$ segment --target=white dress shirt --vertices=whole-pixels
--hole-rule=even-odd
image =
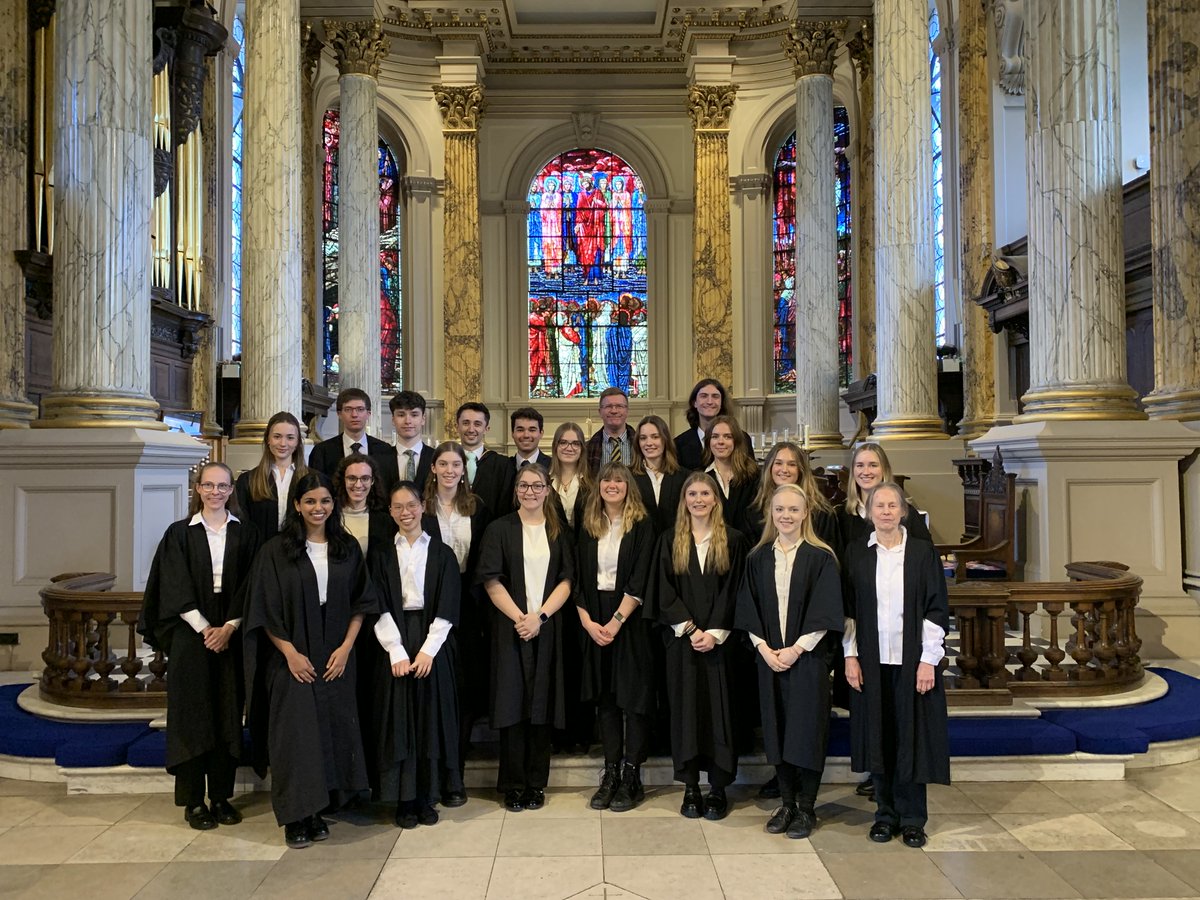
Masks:
[[[406,612],[423,610],[425,604],[424,586],[431,536],[423,531],[419,538],[412,545],[404,535],[397,535],[395,539],[397,561],[401,575],[402,601],[402,610]],[[391,612],[384,612],[374,626],[374,632],[381,646],[388,652],[390,664],[407,661],[409,657],[398,627]],[[451,622],[441,617],[435,617],[430,625],[426,638],[419,651],[432,658],[439,652],[451,630]]]
[[[271,470],[272,478],[276,487],[277,497],[277,527],[281,528],[288,510],[288,500],[295,469],[294,464],[290,464],[281,480],[277,466],[272,465]]]
[[[530,613],[539,613],[541,609],[549,570],[550,550],[545,524],[531,525],[522,522],[523,548],[523,564],[526,593],[526,610]]]
[[[441,538],[445,544],[452,549],[456,557],[460,573],[464,572],[471,546],[472,534],[470,517],[459,513],[452,503],[448,509],[442,505],[439,500],[437,507],[437,516]]]
[[[419,467],[424,445],[422,440],[418,439],[408,448],[397,439],[396,447],[398,466],[398,472],[400,480],[409,480],[408,471],[409,453],[412,452],[413,479],[415,479],[417,470]]]
[[[784,544],[781,539],[777,539],[772,546],[774,558],[774,579],[778,604],[778,617],[780,628],[781,639],[786,640],[788,614],[790,603],[791,579],[796,553],[803,540],[789,547]],[[799,652],[811,652],[825,635],[827,631],[823,629],[801,635],[792,646]],[[751,633],[750,638],[755,649],[765,642],[762,638]],[[802,602],[803,598],[796,598],[796,602]]]
[[[695,543],[698,560],[701,572],[705,572],[705,566],[708,553],[711,546],[711,531],[700,541]],[[729,629],[710,628],[705,631],[713,637],[717,644],[723,644],[727,639],[730,633]],[[677,637],[683,637],[688,623],[687,621],[674,625],[673,629]]]
[[[656,505],[660,500],[660,493],[663,480],[665,476],[663,472],[644,467],[645,474],[647,475],[651,483]]]
[[[319,597],[319,605],[324,606],[327,601],[327,594],[329,571],[328,542],[318,543],[306,540],[307,553],[315,571]]]
[[[238,518],[226,510],[226,521],[218,529],[213,529],[203,518],[202,513],[197,512],[189,522],[189,526],[200,524],[205,530],[210,553],[213,577],[213,593],[220,593],[222,589],[223,565],[226,546],[227,529],[229,522],[238,522]],[[191,626],[195,632],[201,633],[211,625],[198,608],[181,613],[181,618]],[[226,622],[236,629],[241,624],[241,618],[237,618]]]
[[[879,660],[881,664],[899,665],[903,663],[904,561],[908,530],[900,525],[901,541],[893,548],[886,548],[878,541],[876,532],[872,532],[868,540],[868,548],[874,547],[877,553],[876,570],[876,587],[877,621],[879,636]],[[936,666],[945,654],[943,643],[946,631],[927,619],[922,622],[922,649],[920,661]],[[858,657],[858,650],[855,621],[847,619],[843,640],[844,656]]]
[[[555,483],[554,488],[561,501],[568,525],[574,526],[575,505],[579,489],[580,479],[577,474],[565,485],[561,482]]]
[[[605,514],[604,518],[608,526],[607,530],[603,536],[598,539],[597,548],[597,591],[617,591],[617,574],[620,546],[623,535],[622,518],[610,519]]]
[[[726,482],[715,464],[710,465],[706,472],[711,475],[718,484],[722,495],[722,499],[728,499],[730,491],[730,484]]]
[[[351,456],[356,452],[352,446],[356,443],[360,444],[357,452],[361,455],[367,455],[368,442],[365,430],[361,437],[356,439],[344,432],[342,433],[343,441],[343,456]]]

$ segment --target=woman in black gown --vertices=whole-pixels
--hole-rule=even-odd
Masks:
[[[245,519],[255,525],[264,541],[276,536],[291,508],[289,502],[291,486],[308,471],[304,456],[304,446],[300,422],[290,412],[280,411],[270,418],[264,431],[262,453],[257,465],[239,475],[236,481],[237,501]]]

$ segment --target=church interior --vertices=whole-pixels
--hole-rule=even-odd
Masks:
[[[726,0],[716,7],[687,0],[375,0],[0,0],[0,349],[0,722],[0,893],[16,897],[397,896],[913,898],[1200,897],[1200,411],[1200,0]],[[161,724],[167,659],[138,645],[136,618],[160,536],[187,512],[198,464],[216,459],[240,474],[257,464],[272,415],[293,412],[310,446],[338,434],[337,392],[360,387],[372,401],[366,433],[393,443],[388,401],[402,390],[425,398],[424,443],[456,439],[455,410],[474,400],[490,409],[487,448],[511,456],[510,414],[531,405],[545,417],[543,449],[562,422],[599,432],[603,390],[624,392],[631,424],[652,414],[687,432],[693,384],[718,379],[760,462],[777,441],[796,441],[838,497],[857,442],[881,443],[944,556],[954,625],[947,644],[953,785],[929,788],[929,841],[921,851],[867,842],[872,810],[834,730],[812,838],[790,842],[762,832],[764,759],[745,757],[725,821],[681,820],[669,759],[647,765],[648,800],[630,814],[588,809],[596,758],[555,759],[546,809],[515,814],[494,802],[494,760],[468,762],[469,804],[444,811],[442,826],[402,832],[367,806],[341,812],[333,840],[303,852],[284,847],[261,782],[245,769],[237,776],[242,826],[197,833],[182,821],[160,758],[135,753]],[[62,745],[59,726],[117,729]]]

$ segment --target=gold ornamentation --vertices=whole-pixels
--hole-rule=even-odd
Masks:
[[[867,81],[872,77],[873,69],[873,27],[871,21],[867,19],[862,27],[847,43],[851,59],[857,68],[861,79]]]
[[[1127,385],[1087,385],[1076,387],[1050,387],[1033,389],[1022,397],[1024,412],[1013,419],[1014,423],[1059,419],[1070,420],[1144,420],[1148,415],[1136,406],[1136,392]]]
[[[300,37],[302,70],[302,77],[306,83],[311,84],[316,72],[324,45],[314,32],[310,23],[305,22],[300,25]]]
[[[391,39],[383,35],[382,24],[379,20],[349,21],[325,20],[324,25],[329,42],[335,53],[341,74],[362,74],[377,78],[382,60],[388,55]]]
[[[731,113],[738,85],[702,85],[692,83],[688,89],[688,109],[695,131],[728,131]]]
[[[434,85],[433,90],[443,121],[443,131],[476,131],[486,107],[483,97],[483,87],[480,83],[468,85]]]
[[[796,78],[812,75],[824,75],[832,77],[839,48],[848,23],[846,19],[832,20],[798,20],[783,38],[783,50],[794,63],[794,73]]]

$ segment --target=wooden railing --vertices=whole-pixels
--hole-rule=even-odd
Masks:
[[[142,604],[142,592],[111,592],[116,576],[105,573],[75,573],[56,576],[40,593],[49,624],[48,643],[41,656],[45,664],[38,688],[44,700],[63,705],[105,709],[166,707],[167,660],[161,652],[155,652],[147,664],[136,653],[141,641],[135,629]]]
[[[959,635],[959,650],[947,684],[949,695],[957,705],[1011,703],[1011,697],[1086,696],[1119,692],[1138,685],[1144,677],[1135,619],[1142,581],[1119,562],[1073,562],[1066,566],[1069,582],[965,582],[949,585],[950,607]],[[1010,611],[1019,616],[1020,644],[1006,645],[1006,625]],[[1045,616],[1044,646],[1036,645],[1032,618],[1039,613]]]

